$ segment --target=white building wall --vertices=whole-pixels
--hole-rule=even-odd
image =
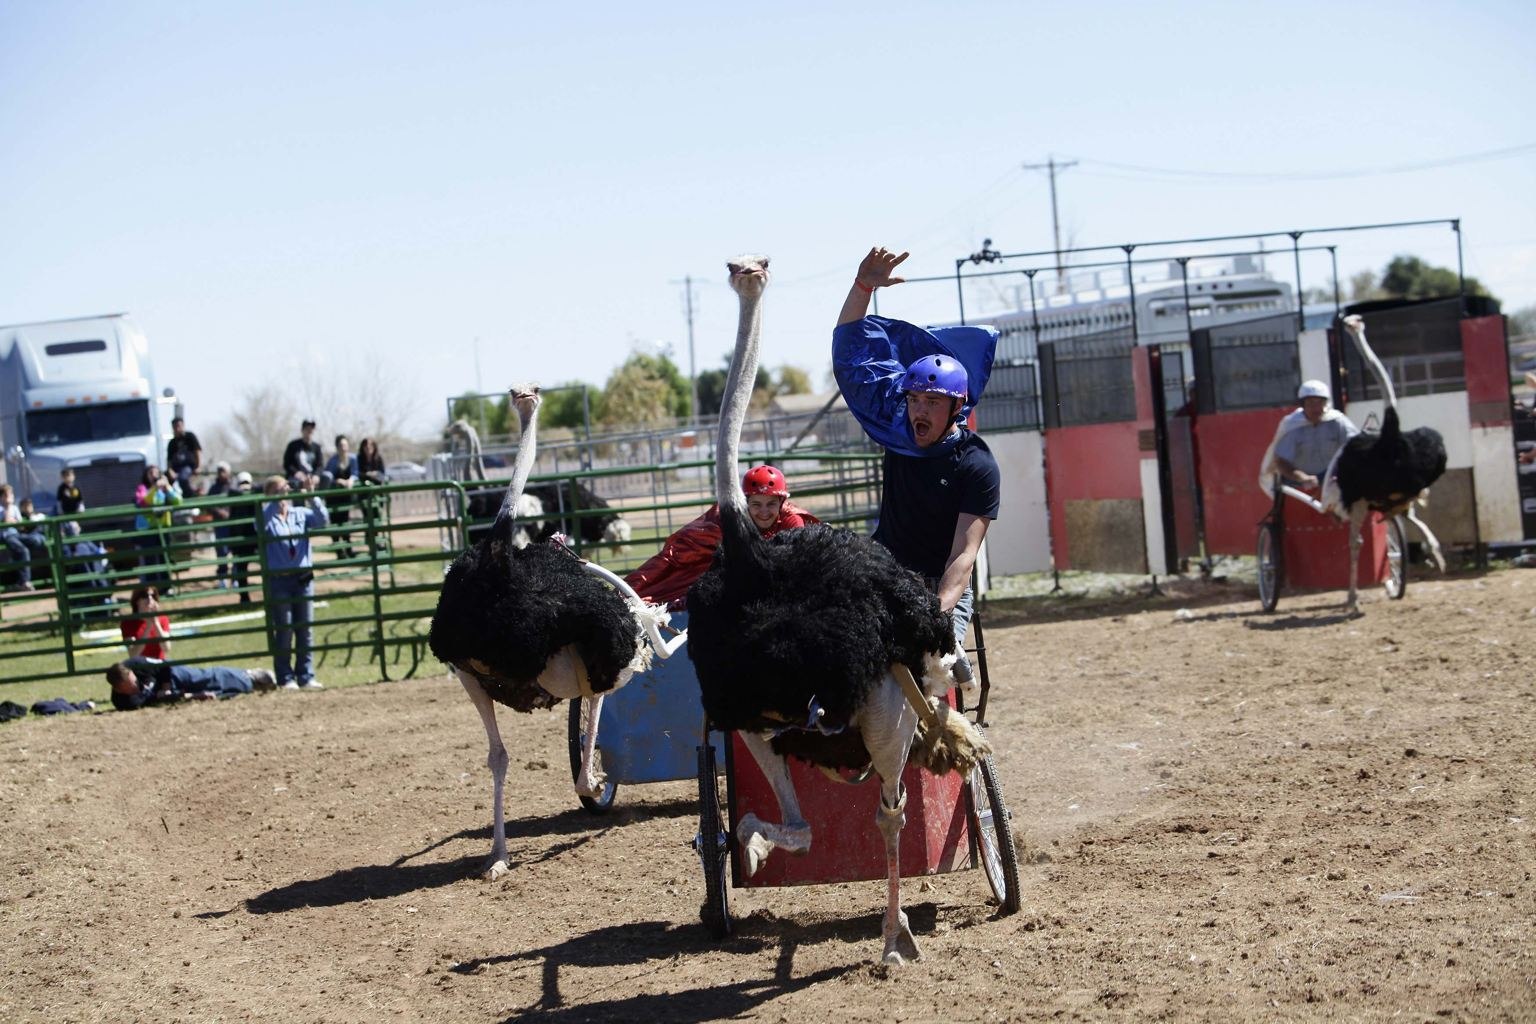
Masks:
[[[1042,435],[1036,431],[1016,431],[984,435],[985,439],[998,463],[1001,476],[1000,517],[989,529],[987,543],[988,565],[991,575],[1005,575],[1049,571],[1052,565],[1048,525]]]

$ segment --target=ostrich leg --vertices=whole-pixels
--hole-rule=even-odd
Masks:
[[[487,763],[493,777],[493,845],[491,855],[483,871],[484,879],[495,881],[507,873],[505,825],[503,805],[504,784],[509,758],[498,730],[493,702],[474,677],[455,668],[456,674],[481,717],[487,733],[489,748]]]
[[[780,808],[783,825],[765,822],[752,813],[746,815],[737,823],[736,836],[746,860],[745,865],[747,877],[754,875],[773,849],[781,847],[792,853],[803,853],[809,850],[812,838],[810,827],[804,820],[785,759],[773,751],[768,736],[759,733],[743,732],[739,734],[772,788]]]
[[[1369,514],[1369,506],[1362,500],[1357,502],[1350,508],[1349,535],[1350,560],[1349,569],[1350,585],[1345,609],[1351,614],[1359,614],[1358,589],[1358,555],[1363,525]]]
[[[888,877],[888,908],[881,927],[884,944],[883,961],[892,966],[922,957],[906,917],[900,906],[900,835],[905,822],[904,811],[906,796],[901,779],[917,724],[917,712],[907,701],[895,679],[888,675],[859,714],[859,727],[881,783],[881,801],[877,813],[877,825],[884,837]]]
[[[605,775],[595,770],[595,756],[597,741],[597,734],[604,694],[598,694],[592,697],[583,698],[584,736],[580,774],[576,787],[577,794],[592,798],[601,796],[605,781]]]
[[[1430,549],[1430,557],[1440,572],[1445,572],[1446,565],[1441,546],[1436,536],[1424,522],[1417,515],[1414,506],[1411,502],[1405,510],[1406,518],[1415,525],[1424,538]]]

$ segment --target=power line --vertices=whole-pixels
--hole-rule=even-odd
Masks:
[[[1058,169],[1064,170],[1077,165],[1077,160],[1057,163],[1051,154],[1045,164],[1021,164],[1022,169],[1029,170],[1047,169],[1049,178],[1053,231],[1056,253],[1056,287],[1058,295],[1066,292],[1061,257],[1061,244],[1057,205],[1056,174]]]
[[[1079,158],[1083,164],[1142,174],[1211,179],[1325,181],[1406,173],[1508,158],[1536,151],[1536,142],[1426,161],[1369,168],[1320,172],[1250,172],[1171,168],[1132,164],[1086,158]]]

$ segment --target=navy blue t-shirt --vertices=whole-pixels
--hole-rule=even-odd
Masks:
[[[996,520],[1000,505],[1000,470],[986,443],[975,434],[965,430],[963,439],[947,453],[931,457],[912,456],[886,451],[883,461],[884,480],[879,523],[872,537],[891,551],[900,564],[927,577],[941,577],[952,547],[958,515],[969,514]]]

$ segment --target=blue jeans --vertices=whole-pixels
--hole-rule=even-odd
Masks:
[[[44,559],[47,554],[47,544],[43,537],[33,532],[23,532],[13,527],[4,530],[0,537],[13,562],[17,564],[18,581],[23,584],[30,583],[32,574],[31,562]]]
[[[313,680],[313,662],[311,650],[313,583],[299,575],[272,575],[266,581],[266,592],[274,627],[274,672],[278,686],[295,679],[301,684]],[[289,657],[296,638],[296,669]]]
[[[168,677],[175,693],[191,693],[208,692],[223,696],[252,693],[253,687],[249,674],[244,670],[221,666],[199,667],[177,664],[166,665],[142,659],[129,659],[126,663],[132,668],[148,668],[155,673],[157,680]]]

